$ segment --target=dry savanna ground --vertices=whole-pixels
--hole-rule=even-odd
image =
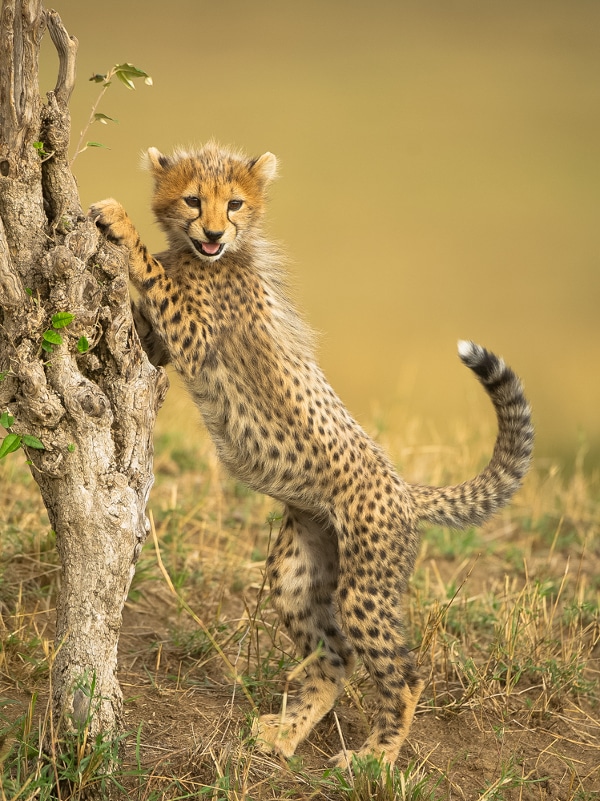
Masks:
[[[223,475],[187,401],[173,392],[157,428],[156,483],[150,502],[155,534],[146,544],[125,610],[120,649],[120,679],[125,699],[124,756],[114,779],[131,799],[415,799],[453,799],[587,801],[600,798],[600,506],[599,477],[586,472],[582,457],[566,468],[538,463],[512,507],[480,531],[424,530],[421,553],[406,604],[406,626],[421,670],[428,682],[395,772],[382,771],[376,764],[355,765],[352,774],[326,768],[329,755],[363,742],[371,709],[368,677],[359,667],[337,705],[288,763],[259,752],[250,733],[255,712],[277,710],[294,686],[295,656],[270,606],[263,570],[270,540],[277,532],[277,506]],[[22,453],[13,453],[1,462],[0,671],[2,799],[82,799],[90,785],[99,781],[97,767],[110,751],[111,743],[87,743],[85,727],[71,743],[56,743],[53,758],[40,758],[39,743],[54,725],[47,704],[53,636],[53,606],[60,570],[48,521]],[[382,430],[375,432],[410,480],[445,483],[462,480],[481,467],[491,449],[494,431],[481,428],[441,445],[423,425],[411,423],[398,441]],[[180,420],[188,420],[193,432],[181,430]]]

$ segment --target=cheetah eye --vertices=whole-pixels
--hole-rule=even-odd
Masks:
[[[243,205],[243,201],[241,200],[233,199],[228,202],[228,210],[232,211],[236,211],[240,209]]]
[[[200,198],[196,196],[189,196],[184,198],[184,200],[189,207],[193,208],[200,208],[201,204]]]

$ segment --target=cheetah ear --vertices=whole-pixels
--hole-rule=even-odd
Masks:
[[[143,166],[150,171],[157,177],[172,165],[169,158],[161,153],[157,148],[151,147],[143,156]]]
[[[275,178],[277,173],[277,157],[269,151],[258,158],[251,161],[249,166],[250,170],[265,186]]]

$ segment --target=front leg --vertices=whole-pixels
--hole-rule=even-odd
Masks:
[[[165,278],[165,271],[161,263],[149,254],[147,248],[143,244],[137,231],[122,205],[116,200],[110,198],[92,205],[88,214],[109,241],[125,246],[129,252],[129,277],[135,287],[144,295],[150,296],[156,284]]]
[[[149,253],[123,207],[115,199],[108,199],[95,204],[90,208],[89,216],[110,241],[128,248],[129,254],[129,278],[140,294],[141,316],[134,313],[142,342],[153,364],[166,364],[170,359],[185,381],[193,381],[205,357],[205,345],[198,332],[202,330],[201,323],[182,314],[180,308],[175,306],[175,300],[178,296],[176,276],[168,276],[162,264]]]
[[[151,364],[156,367],[165,366],[170,362],[170,356],[162,340],[157,334],[152,325],[145,312],[141,298],[137,303],[131,300],[131,309],[133,318],[138,335],[143,348]]]

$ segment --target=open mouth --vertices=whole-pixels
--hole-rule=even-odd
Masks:
[[[196,239],[191,239],[192,243],[195,249],[202,255],[212,257],[220,256],[225,246],[225,243],[202,242]]]

